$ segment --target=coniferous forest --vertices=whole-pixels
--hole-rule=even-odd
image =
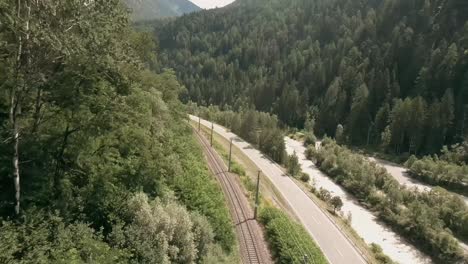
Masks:
[[[303,128],[305,143],[314,145],[316,137],[325,138],[322,151],[309,147],[307,154],[321,169],[403,237],[440,263],[465,263],[468,257],[459,242],[468,242],[468,208],[463,200],[452,193],[468,195],[468,2],[464,0],[238,0],[225,8],[195,12],[178,18],[132,23],[130,11],[121,0],[96,1],[92,0],[0,0],[0,263],[239,263],[234,226],[219,185],[210,173],[187,119],[187,112],[192,112],[226,126],[278,163],[290,166],[290,175],[299,176],[298,157],[285,154],[284,132]],[[260,217],[277,261],[288,263],[299,256],[290,238],[305,232],[300,225],[282,228],[292,220],[277,209],[267,208]],[[411,176],[436,188],[424,194],[402,186],[382,169],[348,148],[356,146],[384,152],[392,157],[410,157],[405,164]],[[313,240],[305,239],[302,246],[315,254],[316,261],[326,262]]]
[[[468,2],[461,0],[293,0],[289,1],[279,0],[239,0],[227,8],[187,15],[173,21],[161,23],[146,23],[155,26],[154,33],[159,41],[161,66],[175,69],[179,79],[188,88],[182,99],[204,105],[229,106],[236,110],[252,107],[276,114],[283,123],[289,126],[302,128],[308,115],[315,119],[315,131],[320,135],[334,135],[338,125],[343,125],[346,142],[355,145],[372,145],[394,154],[409,153],[418,155],[438,152],[444,146],[462,141],[468,128]]]
[[[208,172],[201,151],[192,137],[184,109],[178,98],[183,89],[171,71],[155,74],[148,69],[154,62],[154,44],[148,35],[134,32],[129,21],[127,11],[118,0],[100,1],[20,1],[0,1],[0,263],[222,263],[237,262],[229,258],[235,248],[233,227],[219,186]]]

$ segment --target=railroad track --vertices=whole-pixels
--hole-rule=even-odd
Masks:
[[[247,199],[244,195],[239,185],[231,176],[227,171],[226,166],[219,156],[210,145],[205,137],[201,135],[199,131],[193,129],[204,149],[205,155],[207,158],[210,169],[217,177],[228,200],[232,218],[235,222],[236,230],[240,246],[243,264],[267,264],[272,263],[264,238],[259,225],[253,217],[253,213]]]

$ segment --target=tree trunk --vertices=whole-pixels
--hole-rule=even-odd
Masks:
[[[21,33],[19,33],[18,40],[18,47],[16,61],[16,85],[12,88],[10,96],[10,108],[9,115],[12,128],[12,135],[14,148],[14,152],[12,161],[13,165],[13,171],[15,194],[15,213],[18,215],[20,212],[20,179],[19,156],[19,139],[20,141],[19,132],[18,121],[17,119],[20,108],[18,97],[18,92],[22,54],[23,44]],[[17,18],[18,22],[21,21],[21,0],[17,0]]]

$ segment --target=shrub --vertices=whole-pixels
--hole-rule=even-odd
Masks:
[[[383,253],[382,249],[378,244],[372,243],[371,244],[371,250],[378,262],[382,264],[393,264],[394,262],[387,256]]]
[[[411,155],[409,159],[406,161],[404,165],[409,168],[418,160],[416,156],[415,155]]]
[[[313,133],[307,133],[305,136],[304,143],[306,146],[311,145],[315,145],[315,144],[317,140],[317,139]]]
[[[322,200],[326,202],[330,201],[331,197],[331,195],[329,191],[320,187],[318,195],[318,197]]]
[[[288,157],[288,161],[287,166],[288,172],[291,176],[296,177],[301,171],[301,169],[299,163],[298,158],[295,152],[293,154]]]
[[[319,264],[323,264],[327,263],[323,254],[304,228],[299,224],[293,221],[284,213],[278,209],[271,207],[265,207],[260,212],[260,221],[265,225],[267,238],[269,242],[272,252],[278,263],[291,264],[303,264],[303,254],[307,254],[311,263]]]
[[[234,162],[232,162],[231,165],[231,172],[240,176],[245,176],[246,174],[246,173],[243,167],[242,167],[238,164]]]
[[[339,196],[335,196],[330,200],[330,204],[333,206],[335,213],[338,209],[338,211],[342,209],[343,203],[340,197]]]
[[[301,175],[300,180],[304,182],[309,182],[310,178],[310,176],[306,173],[301,173]]]

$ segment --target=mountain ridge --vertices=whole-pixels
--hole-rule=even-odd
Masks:
[[[192,2],[188,0],[125,0],[124,2],[128,8],[132,10],[132,19],[137,22],[142,21],[152,20],[161,18],[174,17],[202,10],[202,9]]]

